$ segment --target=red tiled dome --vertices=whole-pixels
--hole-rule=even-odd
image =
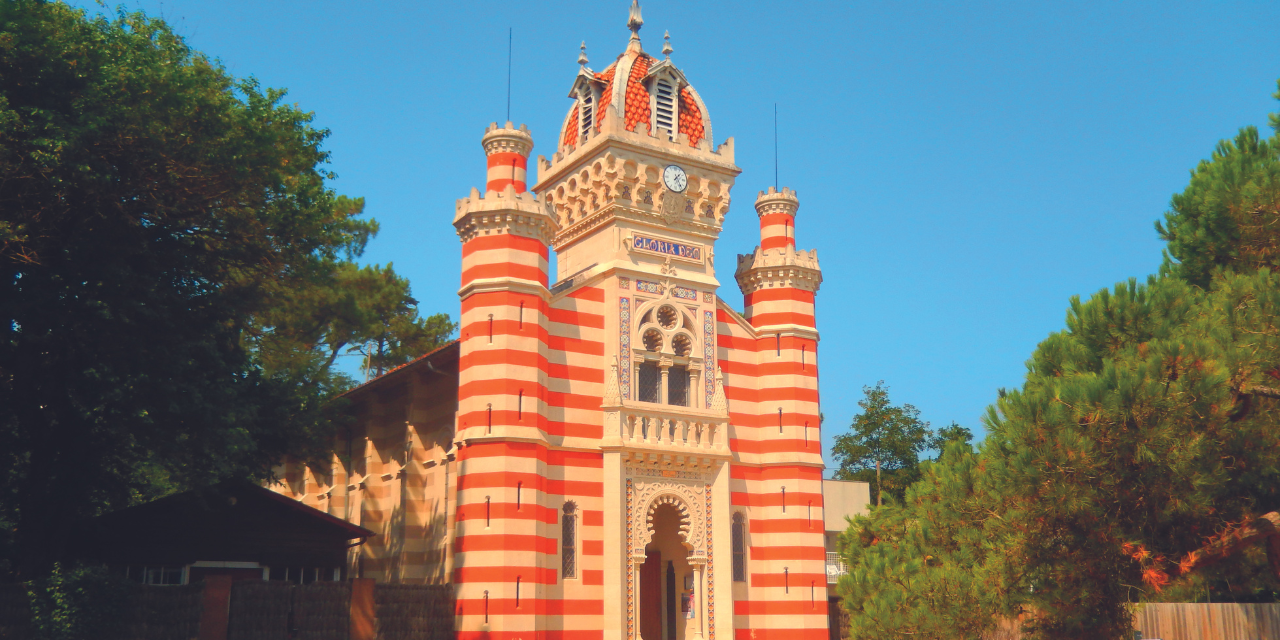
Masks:
[[[644,78],[659,60],[639,49],[637,42],[633,41],[631,46],[603,71],[592,74],[595,80],[603,84],[594,124],[596,131],[600,131],[609,115],[609,105],[622,117],[624,130],[633,131],[642,123],[649,125],[651,132],[653,125],[650,93],[645,87]],[[708,138],[709,121],[693,87],[683,86],[679,92],[677,134],[685,134],[691,147],[697,147],[702,140]],[[581,127],[577,105],[570,108],[560,140],[560,149],[577,145],[581,137]],[[620,68],[625,72],[626,80],[622,81],[616,77]]]

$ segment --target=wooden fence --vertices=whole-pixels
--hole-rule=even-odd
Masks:
[[[383,585],[368,579],[298,585],[285,582],[242,581],[233,583],[230,576],[211,576],[199,583],[180,587],[131,585],[130,599],[124,611],[124,637],[130,640],[445,640],[454,639],[454,594],[452,585]],[[26,585],[0,584],[0,640],[29,640],[34,634]]]
[[[1142,634],[1142,639],[1157,638],[1163,640],[1249,640],[1280,639],[1280,604],[1252,604],[1162,603],[1141,605],[1135,613],[1135,626]]]
[[[1255,604],[1161,603],[1137,605],[1133,622],[1141,640],[1280,640],[1280,603]],[[1018,621],[1002,620],[992,632],[984,636],[983,640],[1023,640],[1026,636],[1020,632]]]

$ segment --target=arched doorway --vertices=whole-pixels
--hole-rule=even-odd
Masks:
[[[694,600],[695,578],[694,568],[689,561],[689,551],[682,533],[688,530],[688,520],[671,502],[660,502],[653,506],[647,519],[652,533],[652,540],[645,548],[645,561],[640,569],[640,632],[642,640],[685,640],[694,638],[696,604]]]

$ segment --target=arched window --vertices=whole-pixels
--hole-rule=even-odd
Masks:
[[[731,530],[732,534],[732,562],[733,580],[739,582],[746,582],[745,526],[744,517],[740,511],[733,514]]]
[[[584,142],[586,138],[591,132],[593,127],[595,106],[593,93],[588,88],[582,96],[580,100],[580,113],[581,135]]]
[[[561,536],[562,540],[562,579],[576,578],[576,505],[572,502],[566,502],[563,507]]]
[[[655,126],[659,129],[665,129],[669,140],[675,140],[676,105],[674,87],[666,79],[655,82]]]

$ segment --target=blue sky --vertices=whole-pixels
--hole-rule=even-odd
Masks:
[[[1031,351],[1048,333],[1062,329],[1069,297],[1155,272],[1162,247],[1152,227],[1197,162],[1243,125],[1265,126],[1280,69],[1274,26],[1280,23],[1280,2],[861,2],[837,3],[643,1],[642,40],[657,55],[664,29],[671,31],[673,58],[708,104],[717,144],[733,136],[741,173],[717,254],[748,253],[759,239],[753,197],[773,182],[773,107],[779,110],[780,183],[799,190],[798,247],[817,248],[825,279],[817,301],[825,443],[850,423],[862,387],[884,379],[895,402],[913,403],[936,428],[955,420],[981,434],[980,418],[1000,387],[1020,386]],[[564,115],[580,42],[586,41],[592,68],[603,69],[626,45],[627,0],[558,3],[247,1],[146,1],[122,5],[166,18],[191,45],[222,61],[229,71],[280,88],[333,132],[328,142],[338,192],[363,198],[383,229],[364,257],[408,276],[424,312],[447,311],[456,318],[460,246],[451,224],[455,200],[485,181],[480,136],[488,122],[506,120],[507,27],[515,28],[511,120],[530,125],[538,154],[550,155]],[[740,309],[742,298],[727,272],[719,295]]]

